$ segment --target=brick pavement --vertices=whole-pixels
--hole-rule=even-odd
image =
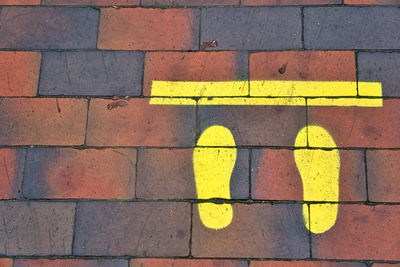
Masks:
[[[219,266],[223,267],[350,266],[395,267],[400,265],[400,51],[400,0],[54,0],[0,0],[0,266],[10,267],[39,266],[113,266],[117,267],[150,266]]]

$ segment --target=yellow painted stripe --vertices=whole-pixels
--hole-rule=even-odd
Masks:
[[[308,106],[338,106],[347,107],[351,106],[366,107],[382,107],[383,105],[383,100],[378,98],[316,98],[312,99],[307,99],[307,102]]]
[[[359,82],[358,85],[358,91],[360,96],[378,97],[382,97],[382,88],[381,83],[371,82]]]
[[[162,97],[158,97],[156,98],[150,98],[150,104],[161,105],[196,105],[196,101],[190,98],[172,98],[168,97],[160,98]]]
[[[305,106],[305,98],[299,98],[301,97],[293,98],[262,98],[242,97],[235,98],[202,98],[198,100],[198,105],[270,105],[301,106]]]

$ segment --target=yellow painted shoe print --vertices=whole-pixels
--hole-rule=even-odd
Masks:
[[[204,131],[197,142],[197,146],[194,151],[193,158],[194,173],[198,199],[212,199],[217,198],[226,199],[230,199],[230,183],[231,175],[235,165],[237,153],[233,136],[229,130],[222,126],[211,126]],[[200,218],[205,227],[218,230],[226,227],[231,223],[233,216],[232,204],[201,203],[198,205]]]
[[[331,149],[337,147],[331,135],[323,128],[319,126],[308,126],[301,129],[296,138],[295,147],[303,147],[307,146],[307,135],[308,141],[310,147],[316,147],[322,149],[295,149],[294,154],[295,162],[300,173],[303,185],[303,197],[304,201],[332,202],[338,202],[339,198],[339,183],[340,161],[339,151],[336,149]],[[322,203],[324,204],[310,204],[310,211],[306,203],[303,206],[303,213],[305,225],[307,229],[316,234],[324,233],[334,226],[337,217],[338,209],[338,204]]]

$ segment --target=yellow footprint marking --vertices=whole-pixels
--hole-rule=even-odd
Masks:
[[[226,128],[222,126],[211,126],[204,131],[197,142],[197,146],[194,151],[193,158],[194,173],[198,199],[210,199],[215,198],[230,199],[230,180],[233,169],[235,165],[237,152],[235,148],[225,148],[235,146],[235,141],[230,131]],[[233,212],[231,204],[200,203],[198,206],[200,218],[202,222],[206,227],[214,229],[221,229],[227,226],[231,223],[233,216]]]
[[[304,201],[338,202],[339,198],[339,183],[340,161],[339,151],[336,149],[329,150],[317,149],[296,149],[294,152],[295,161],[303,182],[303,195]],[[338,211],[338,204],[327,204],[310,204],[310,214],[306,203],[303,206],[303,215],[306,228],[313,233],[318,234],[326,232],[335,224]],[[308,133],[309,147],[330,148],[336,148],[336,144],[330,134],[323,128],[319,126],[309,126],[303,128],[297,135],[295,143],[295,147],[303,147],[307,145],[307,131]]]

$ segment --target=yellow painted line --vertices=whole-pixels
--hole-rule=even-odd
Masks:
[[[310,106],[338,106],[347,107],[351,106],[364,107],[382,107],[383,105],[383,100],[378,98],[316,98],[312,99],[307,99],[307,105]]]
[[[315,149],[295,149],[294,154],[295,162],[299,171],[303,185],[303,201],[333,202],[339,202],[339,187],[340,157],[338,149],[329,150]],[[310,212],[307,204],[303,204],[303,216],[305,225],[307,229],[316,234],[324,233],[330,229],[336,222],[338,210],[338,204],[310,204]],[[323,128],[319,126],[307,126],[298,132],[295,142],[295,147],[302,147],[306,144],[307,136],[310,147],[331,148],[337,147],[331,135]]]
[[[150,98],[149,104],[160,105],[196,105],[196,101],[190,98],[172,98],[168,97],[160,98],[162,97],[159,97],[155,98]]]
[[[299,98],[301,97],[293,98],[267,98],[239,97],[235,98],[202,98],[198,100],[198,105],[273,105],[296,106],[304,106],[306,102],[305,103],[305,98]]]
[[[382,97],[382,88],[381,83],[373,82],[358,82],[358,91],[360,96],[373,97]]]
[[[235,165],[237,152],[236,148],[218,148],[218,146],[235,146],[235,142],[232,134],[226,127],[215,125],[206,129],[199,138],[197,145],[193,153],[193,165],[195,177],[195,181],[198,199],[210,199],[214,198],[231,199],[230,192],[230,179]],[[198,206],[200,218],[204,226],[213,229],[223,229],[231,223],[233,216],[232,204],[199,203]],[[215,148],[203,147],[205,146],[216,146]]]

